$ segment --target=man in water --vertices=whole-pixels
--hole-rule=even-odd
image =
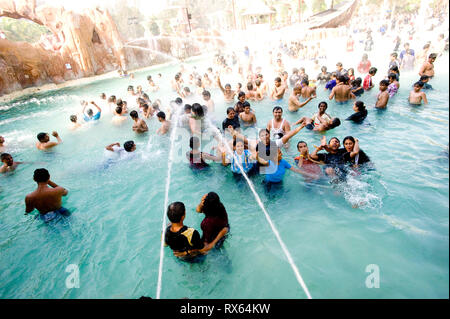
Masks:
[[[244,125],[244,127],[253,127],[255,126],[257,121],[256,118],[255,114],[251,111],[250,105],[248,102],[244,102],[244,112],[240,113],[239,116]]]
[[[127,119],[126,117],[122,115],[123,111],[123,110],[122,106],[117,106],[115,110],[116,114],[117,115],[114,115],[112,119],[112,123],[115,125],[121,125]]]
[[[283,97],[285,93],[286,89],[286,86],[282,84],[281,78],[280,77],[276,77],[274,81],[274,87],[272,91],[270,96],[272,100],[280,101]]]
[[[10,154],[6,153],[2,153],[0,156],[0,160],[3,164],[0,168],[0,173],[4,173],[14,171],[19,164],[23,164],[23,162],[15,162]]]
[[[330,101],[334,97],[336,102],[342,102],[340,103],[346,102],[351,99],[356,99],[355,95],[351,92],[351,86],[350,86],[345,83],[346,81],[346,77],[342,75],[340,75],[337,79],[337,83],[335,87],[333,88],[329,97]]]
[[[158,120],[161,124],[161,127],[155,132],[160,135],[164,135],[169,132],[170,126],[170,121],[166,120],[166,116],[164,112],[161,111],[157,113],[157,116]]]
[[[284,135],[288,133],[291,129],[289,122],[282,118],[283,113],[283,109],[279,106],[275,106],[273,109],[273,116],[274,116],[272,120],[268,122],[267,127],[268,132],[269,130],[271,138],[276,138],[275,135],[276,134],[280,133]]]
[[[431,90],[434,88],[429,84],[428,83],[430,78],[426,75],[424,75],[420,77],[419,81],[423,83],[423,88],[421,89],[427,90]]]
[[[120,145],[120,143],[113,143],[105,147],[106,151],[112,152],[117,155],[119,159],[128,158],[134,156],[135,154],[136,146],[134,142],[135,141],[130,140],[125,142],[123,148]]]
[[[214,114],[215,108],[215,104],[211,97],[211,95],[209,91],[205,90],[202,93],[203,100],[205,101],[205,104],[208,110],[208,114],[210,115]]]
[[[69,127],[70,130],[75,130],[81,127],[83,125],[77,122],[78,119],[76,115],[71,115],[70,117],[71,125]]]
[[[382,80],[381,82],[380,80],[379,88],[380,92],[377,95],[377,100],[375,106],[376,108],[381,109],[385,109],[389,100],[389,94],[387,90],[387,89],[389,85],[389,81],[387,80]]]
[[[144,120],[139,118],[137,111],[134,110],[130,112],[130,117],[133,119],[134,123],[131,129],[137,133],[143,133],[148,131],[148,127],[145,121]]]
[[[234,101],[234,98],[237,93],[231,89],[231,85],[227,83],[226,85],[225,83],[225,89],[222,85],[220,79],[220,75],[217,79],[217,82],[220,89],[223,93],[224,97],[226,103],[230,103]]]
[[[84,120],[85,122],[96,121],[100,119],[101,113],[102,111],[100,107],[93,101],[89,102],[97,108],[97,112],[94,116],[94,114],[91,108],[88,109],[86,113],[85,112],[86,108],[88,104],[87,102],[83,103],[84,106],[82,112],[84,116]]]
[[[344,148],[340,148],[340,140],[336,137],[332,137],[327,146],[326,140],[326,136],[323,136],[321,140],[321,144],[310,156],[311,159],[315,161],[320,161],[325,163],[325,172],[328,176],[333,177],[342,174],[342,170],[345,163],[343,155],[347,152]],[[328,151],[326,153],[317,153],[322,150]]]
[[[3,136],[0,136],[0,153],[1,153],[5,152],[6,148],[4,144],[5,142],[5,140]]]
[[[293,88],[293,90],[288,100],[288,110],[292,112],[296,112],[314,98],[315,98],[315,96],[311,97],[309,97],[306,101],[302,102],[299,101],[299,95],[300,97],[302,91],[302,87],[297,85]]]
[[[42,132],[37,135],[38,142],[36,143],[36,147],[40,150],[46,150],[54,147],[62,143],[62,139],[61,139],[56,131],[53,131],[52,134],[57,140],[57,142],[51,142],[48,133],[46,133]]]
[[[316,88],[314,87],[309,86],[309,82],[308,79],[304,78],[301,82],[301,86],[302,88],[301,94],[302,98],[306,99],[311,97],[314,98],[316,97]]]
[[[426,75],[431,79],[433,78],[435,73],[434,70],[434,65],[433,63],[435,62],[437,55],[436,53],[431,53],[428,58],[428,62],[427,60],[422,66],[419,71],[419,75],[421,76]]]
[[[422,104],[422,100],[426,105],[428,103],[427,99],[426,94],[422,91],[421,90],[423,86],[423,83],[419,81],[414,84],[414,87],[412,91],[410,91],[410,92],[408,100],[410,104],[416,105],[420,105]]]
[[[37,189],[25,197],[26,211],[25,215],[31,212],[35,209],[39,211],[41,219],[47,222],[53,219],[59,215],[68,215],[69,211],[62,206],[62,197],[68,195],[68,190],[59,186],[50,180],[50,174],[45,168],[35,169],[33,178],[37,185]]]

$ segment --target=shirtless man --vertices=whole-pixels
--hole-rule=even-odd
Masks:
[[[259,90],[257,89],[259,92],[261,97],[261,99],[263,99],[269,90],[269,86],[267,82],[265,80],[264,82],[263,75],[261,74],[257,74],[257,77],[255,81],[255,86],[256,84],[258,88],[259,86]],[[259,84],[259,85],[257,84],[258,82]]]
[[[161,126],[156,132],[157,134],[162,135],[167,134],[170,128],[170,122],[166,120],[166,116],[164,112],[161,111],[157,113],[157,116],[158,120],[161,124]]]
[[[239,113],[239,117],[242,121],[244,125],[242,126],[247,127],[254,127],[256,124],[256,117],[254,113],[250,111],[250,105],[248,102],[244,102],[243,106],[244,108],[244,112]]]
[[[272,100],[275,100],[277,101],[282,100],[286,90],[286,86],[283,85],[280,77],[276,77],[274,81],[274,87],[272,91],[270,96]]]
[[[42,168],[34,170],[34,180],[37,184],[37,190],[25,196],[25,205],[26,203],[25,215],[31,212],[35,209],[39,211],[41,219],[47,222],[55,218],[57,214],[68,215],[69,211],[62,207],[62,197],[68,195],[68,190],[59,186],[50,180],[50,174],[46,169]]]
[[[421,105],[423,99],[424,104],[427,104],[428,103],[426,95],[421,89],[422,89],[424,85],[423,82],[419,82],[421,81],[414,83],[414,87],[412,91],[410,91],[409,97],[408,99],[410,104],[417,105]]]
[[[0,157],[0,159],[3,164],[0,168],[0,173],[4,173],[14,171],[16,167],[20,164],[23,164],[23,162],[15,162],[10,154],[6,153],[2,153]]]
[[[345,76],[342,75],[337,78],[337,82],[336,86],[332,89],[329,99],[332,100],[334,96],[336,102],[346,102],[350,99],[356,99],[355,95],[351,92],[351,86],[345,84]]]
[[[389,81],[387,80],[381,80],[379,86],[380,91],[377,95],[377,100],[375,106],[376,108],[381,109],[385,109],[389,100],[389,94],[387,90],[387,89],[389,85]]]
[[[181,90],[181,77],[180,73],[177,73],[174,78],[175,79],[172,79],[171,83],[173,91],[178,92]]]
[[[122,106],[117,106],[115,110],[116,115],[114,115],[112,119],[112,123],[115,125],[121,125],[126,119],[126,117],[122,115],[123,111],[123,110]]]
[[[62,143],[62,139],[61,139],[56,131],[53,131],[52,134],[57,140],[57,142],[51,142],[48,133],[46,133],[42,132],[37,135],[38,142],[36,143],[36,147],[40,150],[46,150],[52,148],[61,143]]]
[[[4,145],[5,141],[4,137],[2,136],[0,136],[0,153],[6,152],[5,151],[6,149]]]
[[[223,92],[225,101],[226,103],[230,103],[234,101],[234,98],[237,93],[231,89],[231,85],[229,84],[225,84],[225,89],[222,85],[220,80],[220,76],[219,75],[217,82],[218,85],[221,91]]]
[[[247,92],[245,95],[247,100],[248,99],[254,101],[258,101],[262,99],[260,93],[256,90],[254,88],[252,83],[250,82],[248,82],[247,85]]]
[[[298,99],[301,94],[302,90],[302,87],[297,85],[293,89],[291,94],[288,100],[288,110],[292,112],[296,112],[314,98],[316,96],[310,97],[305,101],[301,103]]]
[[[291,130],[291,128],[289,122],[282,118],[283,111],[281,107],[276,105],[273,109],[273,114],[274,118],[270,121],[268,122],[267,126],[267,130],[269,130],[270,134],[270,136],[274,139],[278,138],[275,135],[279,133],[286,134]]]
[[[139,119],[139,117],[137,111],[134,110],[130,112],[130,117],[133,119],[134,123],[131,129],[137,133],[143,133],[148,131],[148,127],[146,123],[143,119]]]
[[[75,130],[83,126],[81,125],[83,124],[78,123],[77,120],[78,120],[77,115],[71,115],[70,118],[71,123],[69,127],[70,130]]]
[[[428,62],[427,60],[422,66],[419,71],[419,75],[421,76],[425,75],[429,76],[430,80],[434,75],[434,65],[433,63],[435,62],[437,55],[436,53],[431,53],[428,58]]]
[[[316,97],[316,88],[314,87],[309,86],[309,82],[308,79],[304,78],[301,82],[301,86],[302,90],[301,91],[301,96],[306,99],[307,98],[312,97],[312,98]]]

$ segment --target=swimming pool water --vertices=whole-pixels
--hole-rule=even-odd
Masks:
[[[169,138],[154,136],[159,124],[155,119],[147,120],[151,133],[139,136],[132,132],[130,119],[121,127],[112,127],[108,117],[103,115],[99,123],[75,132],[68,131],[69,115],[81,109],[78,101],[96,99],[101,92],[125,98],[127,86],[142,84],[145,92],[147,74],[163,73],[163,90],[149,94],[152,101],[159,97],[165,104],[176,97],[168,84],[179,66],[173,65],[136,73],[135,79],[111,79],[23,98],[0,106],[0,134],[6,138],[8,150],[16,160],[35,162],[22,165],[14,172],[0,177],[0,298],[137,298],[143,295],[155,298],[158,272],[162,218],[165,213],[164,195],[168,164]],[[388,110],[379,111],[369,108],[369,115],[362,126],[344,121],[341,126],[326,133],[327,138],[351,135],[359,139],[361,147],[375,163],[376,170],[350,179],[342,185],[332,185],[325,180],[309,184],[299,175],[287,171],[282,191],[265,193],[260,175],[251,179],[300,272],[313,298],[449,298],[449,250],[448,73],[448,56],[436,61],[437,76],[431,83],[435,90],[427,92],[429,105],[412,108],[406,101],[411,86],[417,79],[416,73],[402,74],[400,93],[389,102]],[[229,169],[213,163],[209,171],[193,172],[186,162],[187,134],[175,141],[175,160],[172,168],[169,201],[183,201],[187,209],[185,224],[199,229],[203,216],[194,212],[203,193],[217,191],[228,212],[232,232],[220,250],[213,250],[202,263],[192,264],[176,260],[169,248],[165,248],[161,298],[302,298],[306,297],[261,210],[245,181],[235,181]],[[38,167],[47,167],[54,182],[70,190],[62,204],[73,213],[69,218],[46,224],[30,215],[24,216],[24,196],[36,188],[31,175]],[[137,144],[137,158],[105,166],[104,146],[114,142],[124,142],[132,138]],[[59,131],[63,143],[50,152],[39,152],[35,147],[36,133]],[[318,88],[318,97],[296,113],[288,113],[286,102],[281,104],[285,110],[284,117],[292,123],[302,116],[311,116],[328,93]],[[321,134],[303,130],[292,140],[290,149],[283,157],[292,164],[296,154],[295,143],[301,139],[307,142],[312,153],[314,144],[319,146]],[[273,102],[266,100],[253,104],[260,127],[264,127],[272,117]],[[80,289],[66,289],[66,266],[77,264],[80,271]],[[380,272],[380,289],[366,288],[366,266],[378,264]],[[219,124],[225,117],[226,105],[219,90],[213,88],[212,95],[216,105],[215,116]],[[351,105],[338,105],[329,101],[328,113],[343,120],[352,114]],[[370,106],[374,104],[377,89],[363,95],[360,99]],[[209,65],[208,61],[195,61],[201,71]],[[384,70],[376,76],[375,84],[384,77]],[[269,71],[264,77],[272,84]],[[359,208],[351,207],[362,202],[366,204]]]

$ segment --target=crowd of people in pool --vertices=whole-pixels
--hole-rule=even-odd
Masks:
[[[93,123],[107,118],[114,126],[124,125],[129,116],[132,122],[132,130],[140,135],[150,131],[146,121],[154,117],[161,123],[155,134],[168,135],[175,126],[186,129],[191,135],[189,142],[190,150],[185,155],[192,169],[204,170],[210,160],[230,167],[232,174],[238,178],[244,174],[250,176],[264,174],[264,185],[268,191],[282,183],[286,170],[301,174],[307,182],[326,176],[334,182],[342,181],[347,174],[371,163],[369,156],[360,148],[358,139],[347,135],[342,142],[336,136],[328,140],[323,136],[318,146],[311,152],[306,142],[301,140],[295,144],[299,154],[293,160],[294,166],[283,158],[283,149],[289,148],[290,140],[303,129],[322,132],[338,127],[342,120],[327,114],[327,101],[319,101],[317,113],[310,117],[304,116],[291,125],[283,116],[285,104],[289,112],[296,112],[316,98],[318,89],[328,90],[330,99],[340,104],[352,103],[354,112],[346,120],[362,124],[368,115],[368,108],[358,97],[376,87],[373,78],[378,72],[377,68],[372,66],[366,52],[356,69],[362,77],[358,77],[354,68],[345,69],[342,63],[336,63],[336,71],[330,72],[324,65],[316,78],[310,77],[303,67],[293,69],[290,75],[284,66],[281,52],[274,57],[270,54],[270,63],[276,75],[272,86],[265,80],[261,66],[253,69],[250,51],[246,46],[242,61],[234,54],[227,58],[219,53],[215,58],[216,72],[210,66],[203,75],[194,67],[190,73],[182,64],[180,70],[171,81],[173,92],[179,96],[165,108],[159,99],[152,102],[141,86],[128,86],[128,96],[122,99],[102,93],[97,101],[81,101],[81,113],[69,115],[72,130],[78,130],[87,123]],[[201,225],[202,237],[198,231],[182,224],[187,210],[182,202],[170,203],[166,214],[171,223],[165,231],[165,241],[178,257],[191,257],[204,254],[222,242],[230,228],[226,210],[217,193],[211,192],[202,197],[196,211],[206,215]],[[62,197],[68,195],[68,190],[53,183],[46,168],[35,169],[34,178],[38,188],[25,197],[26,215],[37,209],[41,218],[47,222],[59,215],[67,215],[68,211],[62,205]],[[379,90],[373,107],[377,109],[386,109],[390,100],[400,89],[399,81],[401,69],[409,70],[410,62],[404,60],[415,54],[406,42],[402,52],[392,52],[387,73],[378,85]],[[429,82],[434,78],[434,62],[441,53],[430,52],[418,72],[419,80],[414,83],[409,95],[410,105],[428,104],[425,91],[433,89]],[[269,98],[277,104],[273,109],[273,117],[264,128],[258,130],[258,139],[250,139],[245,134],[246,128],[257,127],[257,113],[251,104]],[[214,102],[211,96],[211,90],[221,90],[224,100],[229,106],[221,126],[217,128]],[[105,150],[121,159],[128,158],[136,149],[135,141],[129,140],[121,146],[118,142],[105,146]],[[12,172],[21,162],[15,161],[7,151],[4,138],[0,135],[1,173]],[[42,132],[37,135],[36,149],[46,151],[62,143],[62,139],[56,131],[51,134],[57,141],[52,141],[48,133]],[[202,135],[212,128],[222,132],[213,134],[217,140],[216,155],[201,151]],[[162,74],[157,74],[157,80],[148,75],[148,91],[154,93],[159,92]],[[233,68],[241,79],[234,89],[229,83],[222,84],[221,75],[233,75]],[[247,82],[244,88],[241,82]]]

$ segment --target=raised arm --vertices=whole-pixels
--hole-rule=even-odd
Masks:
[[[355,142],[354,147],[352,152],[350,152],[350,157],[353,158],[358,154],[360,150],[359,147],[359,141],[356,137],[355,139]]]
[[[299,132],[300,132],[301,129],[306,126],[305,122],[304,121],[301,125],[293,130],[288,131],[282,138],[283,145],[284,144],[285,144],[294,136]]]
[[[115,143],[111,144],[107,146],[106,145],[106,150],[114,152],[113,146],[117,146],[120,147],[120,143]]]
[[[315,149],[313,153],[310,154],[310,157],[314,160],[319,160],[319,157],[317,153],[322,150],[326,148],[326,136],[323,136],[321,140],[321,145]]]
[[[217,82],[220,89],[224,94],[225,91],[221,83],[220,79],[220,75],[218,75],[217,78]]]
[[[100,107],[93,101],[89,102],[94,105],[97,109],[100,113],[102,111]],[[83,112],[84,114],[84,109]]]

